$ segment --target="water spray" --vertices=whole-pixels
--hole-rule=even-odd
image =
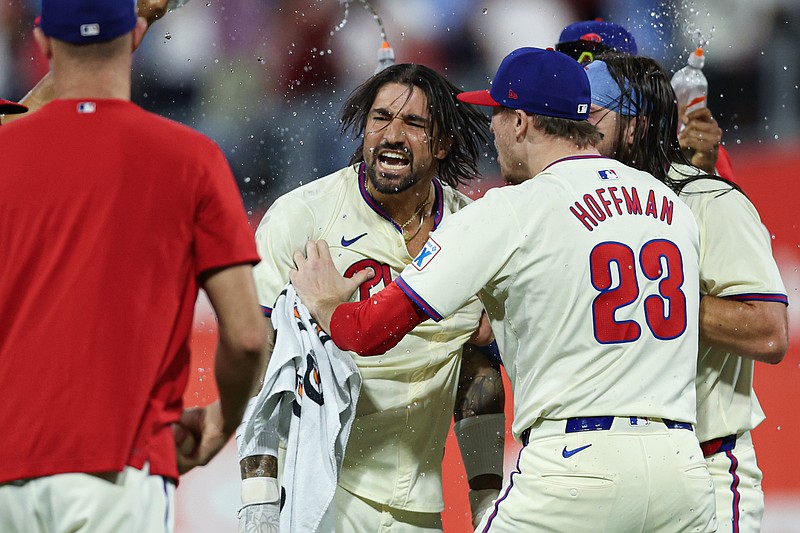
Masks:
[[[394,52],[387,39],[385,28],[381,19],[369,1],[370,0],[357,0],[371,13],[379,28],[382,44],[377,53],[378,65],[374,73],[376,74],[395,63],[395,57]],[[340,31],[346,24],[349,16],[350,4],[356,0],[339,0],[339,3],[344,6],[344,18],[334,29],[332,33]]]

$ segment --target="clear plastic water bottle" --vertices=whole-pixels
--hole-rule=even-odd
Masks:
[[[705,60],[702,48],[698,48],[690,54],[686,65],[675,73],[671,80],[672,86],[676,95],[679,108],[684,109],[683,114],[686,115],[697,109],[703,108],[707,106],[708,83],[706,78],[702,71]]]
[[[189,2],[189,0],[168,0],[167,5],[167,12],[172,11],[179,8],[183,6]]]
[[[395,55],[393,50],[387,41],[384,40],[381,47],[378,51],[378,65],[374,73],[375,75],[391,65],[395,64]]]

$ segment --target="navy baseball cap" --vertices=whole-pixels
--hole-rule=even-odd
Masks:
[[[577,41],[585,41],[597,43],[618,52],[636,55],[638,51],[636,41],[629,31],[620,25],[598,19],[578,22],[565,26],[561,33],[556,49],[563,47],[568,43],[573,43]]]
[[[24,113],[28,111],[27,107],[21,104],[11,101],[3,99],[0,99],[0,114],[17,114]]]
[[[136,26],[136,0],[41,0],[42,7],[40,21],[40,26],[45,35],[64,41],[76,44],[86,44],[109,41],[130,31]]]
[[[581,65],[566,55],[551,49],[546,50],[529,47],[517,49],[505,57],[499,67],[489,90],[474,91],[461,93],[457,96],[458,100],[472,104],[494,107],[502,106],[525,111],[533,114],[575,120],[587,120],[591,98],[591,91],[586,73]]]

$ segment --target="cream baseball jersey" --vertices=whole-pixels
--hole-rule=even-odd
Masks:
[[[441,492],[441,465],[444,445],[452,416],[456,387],[460,366],[460,350],[477,326],[482,307],[475,296],[465,299],[445,320],[420,324],[395,347],[382,356],[363,357],[353,354],[364,380],[341,474],[340,485],[347,490],[371,500],[398,508],[420,512],[440,512],[444,507]],[[277,200],[265,215],[255,235],[262,261],[254,271],[260,301],[268,314],[293,267],[292,253],[303,248],[308,240],[324,239],[328,242],[333,260],[341,274],[347,277],[370,266],[379,274],[361,286],[353,300],[364,300],[390,283],[412,260],[400,230],[366,192],[364,164],[346,168],[291,191]],[[435,180],[435,228],[444,218],[468,204],[469,198]]]
[[[514,391],[515,407],[513,431],[515,438],[539,419],[600,416],[648,416],[695,422],[694,384],[698,334],[698,236],[694,216],[672,191],[649,175],[598,155],[561,159],[524,184],[493,190],[444,222],[396,283],[434,319],[447,315],[478,291],[492,323]]]
[[[690,207],[696,218],[700,237],[700,289],[703,294],[740,301],[771,301],[788,303],[787,295],[772,253],[770,237],[755,208],[745,195],[718,180],[702,179],[686,184],[679,197]],[[754,361],[700,343],[697,382],[697,432],[700,442],[753,429],[765,418],[753,388]],[[676,166],[669,175],[675,180],[698,172],[690,167]]]

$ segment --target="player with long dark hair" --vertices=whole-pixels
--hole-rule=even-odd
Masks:
[[[765,419],[753,388],[754,360],[776,364],[782,360],[788,346],[787,295],[771,252],[771,241],[754,206],[735,184],[691,166],[679,146],[677,137],[678,111],[668,74],[650,58],[622,55],[600,56],[586,68],[592,88],[591,119],[608,137],[599,147],[601,152],[634,167],[646,170],[678,192],[694,213],[700,230],[700,343],[697,381],[697,434],[715,485],[719,531],[740,532],[759,532],[764,506],[761,477],[749,432]]]
[[[379,89],[390,82],[417,88],[426,96],[428,110],[430,114],[429,134],[433,137],[432,150],[444,142],[449,148],[448,153],[439,161],[437,178],[452,187],[465,184],[479,176],[478,165],[481,149],[489,143],[486,133],[486,115],[473,107],[459,103],[453,98],[461,91],[430,68],[417,64],[400,64],[382,71],[359,86],[344,103],[341,120],[343,133],[348,131],[361,136],[365,131],[371,108]],[[364,161],[364,145],[363,140],[350,159],[351,165]]]
[[[286,193],[270,207],[255,234],[262,260],[255,274],[261,302],[268,316],[294,265],[293,254],[303,249],[308,240],[327,239],[336,250],[335,261],[338,273],[347,276],[369,267],[377,276],[359,286],[352,298],[364,301],[392,281],[422,248],[432,230],[471,201],[454,188],[478,177],[478,159],[488,143],[488,122],[485,113],[456,99],[462,91],[430,68],[416,64],[396,64],[376,74],[354,90],[342,108],[342,130],[362,138],[347,167]],[[439,325],[423,324],[383,358],[353,357],[364,380],[334,499],[338,531],[441,531],[442,492],[441,467],[445,441],[453,415],[471,491],[469,495],[474,517],[479,517],[499,493],[502,482],[504,423],[504,399],[498,363],[467,344],[481,321],[482,305],[474,297]],[[266,450],[242,439],[239,449],[244,484],[275,485],[275,461]],[[277,519],[277,488],[271,498],[248,498],[244,489],[240,529]],[[473,341],[486,345],[491,336]]]

